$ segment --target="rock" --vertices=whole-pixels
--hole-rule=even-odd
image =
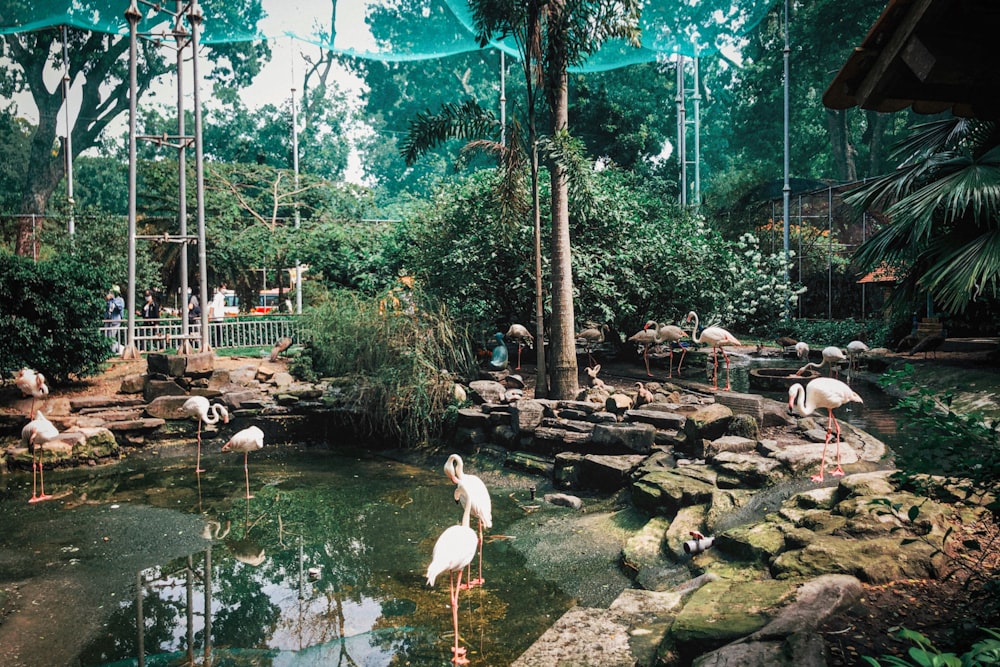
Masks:
[[[583,506],[583,501],[578,497],[560,493],[554,493],[550,494],[546,494],[542,497],[545,501],[558,506],[568,507],[575,510],[580,510]]]
[[[138,394],[143,392],[145,381],[145,374],[129,374],[123,378],[119,389],[119,393],[126,394]]]
[[[705,470],[703,466],[686,466],[673,469],[656,471],[646,474],[634,482],[631,488],[633,501],[637,506],[651,514],[661,514],[673,518],[682,507],[710,502],[715,487],[714,480],[716,475]]]
[[[658,429],[665,430],[673,430],[682,429],[686,420],[685,416],[677,413],[664,410],[650,409],[656,404],[651,404],[643,407],[643,409],[627,410],[623,415],[624,421],[629,422],[647,423]]]
[[[614,618],[607,610],[575,607],[568,611],[531,646],[514,661],[511,667],[551,667],[555,665],[572,665],[576,667],[632,667],[636,664],[629,645],[630,637],[628,623]]]
[[[559,452],[555,457],[553,480],[556,486],[562,488],[578,488],[580,471],[584,455],[576,452]]]
[[[147,355],[147,368],[149,373],[154,374],[159,374],[168,377],[180,377],[184,375],[187,367],[187,360],[185,356],[181,355],[170,355],[162,353],[151,353]]]
[[[88,409],[96,408],[141,406],[144,402],[143,398],[128,396],[85,396],[71,399],[70,400],[70,409],[74,412],[79,412]],[[44,414],[50,415],[49,411]]]
[[[554,470],[554,460],[549,457],[540,456],[533,454],[519,451],[510,453],[505,462],[506,466],[525,471],[534,474],[539,474],[547,478],[551,478]]]
[[[461,427],[472,428],[481,428],[486,426],[488,421],[488,415],[479,409],[469,408],[462,408],[458,410],[457,426]]]
[[[755,451],[756,447],[756,440],[744,437],[732,435],[727,435],[708,442],[702,455],[705,458],[709,459],[720,453],[725,452],[747,453]]]
[[[731,409],[734,415],[745,415],[751,417],[758,424],[763,423],[764,409],[764,400],[762,396],[754,394],[749,394],[734,392],[718,392],[715,396],[715,400],[717,404],[725,405]]]
[[[541,424],[545,411],[544,405],[537,401],[529,399],[523,399],[514,403],[511,407],[511,427],[518,433],[531,433]]]
[[[474,380],[469,385],[472,395],[473,402],[478,404],[487,403],[498,403],[502,401],[506,391],[506,387],[502,384],[493,380]]]
[[[213,351],[196,353],[185,356],[186,363],[183,375],[210,376],[214,368],[215,355]]]
[[[183,410],[183,405],[190,397],[186,395],[159,396],[146,405],[145,413],[152,417],[163,419],[187,419],[191,417]]]
[[[684,427],[685,440],[690,443],[700,442],[702,439],[713,440],[725,435],[733,414],[732,410],[728,407],[719,403],[715,403],[699,407],[687,416]]]
[[[626,568],[639,572],[643,567],[658,567],[663,565],[663,548],[665,536],[671,522],[664,517],[658,516],[652,518],[637,532],[632,535],[626,542],[622,550],[623,563]]]
[[[599,424],[595,426],[591,439],[592,443],[606,451],[649,453],[653,444],[656,429],[651,424],[622,424]]]
[[[588,454],[584,456],[579,468],[578,482],[581,487],[606,491],[614,491],[628,486],[631,473],[641,464],[645,457],[641,455],[621,455],[617,456]]]
[[[605,409],[609,412],[616,415],[622,415],[631,409],[633,405],[633,398],[623,393],[615,393],[608,396],[605,402]]]
[[[161,380],[155,379],[148,379],[144,386],[143,396],[144,400],[148,403],[161,396],[186,396],[188,392],[174,379]]]
[[[721,488],[745,488],[758,489],[772,485],[785,477],[784,468],[779,460],[763,457],[753,453],[722,452],[711,458],[711,462],[718,472],[717,485]]]

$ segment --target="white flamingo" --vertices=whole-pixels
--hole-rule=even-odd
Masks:
[[[650,346],[662,343],[664,339],[661,336],[661,329],[658,322],[651,320],[646,322],[642,330],[629,337],[627,341],[643,346],[643,356],[648,377],[653,377],[649,366],[648,353]]]
[[[853,374],[855,372],[860,369],[860,358],[862,357],[869,351],[869,347],[861,340],[853,340],[847,344],[847,352],[849,359],[849,372]]]
[[[469,588],[485,583],[482,574],[482,554],[483,528],[492,529],[492,504],[488,489],[481,479],[474,475],[464,473],[464,464],[462,458],[457,454],[452,454],[447,460],[444,467],[445,473],[453,483],[457,485],[454,496],[456,501],[469,508],[472,514],[478,518],[479,570],[479,576],[475,579],[471,579],[471,570],[467,584]]]
[[[813,482],[822,482],[824,478],[825,458],[832,431],[835,426],[837,436],[836,447],[837,467],[830,473],[834,476],[843,476],[844,472],[841,465],[841,455],[840,451],[841,433],[839,423],[833,414],[833,410],[849,402],[863,403],[862,398],[847,385],[837,379],[821,377],[811,381],[804,387],[798,383],[791,386],[789,390],[789,410],[801,416],[807,416],[819,409],[826,409],[828,413],[827,431],[818,474],[811,477]]]
[[[818,370],[825,366],[829,368],[830,375],[839,377],[839,364],[848,359],[841,348],[834,346],[827,346],[821,352],[822,358],[822,362],[817,364],[813,362],[808,363],[796,372],[797,375],[801,375],[808,369],[812,368]]]
[[[21,436],[23,444],[30,449],[32,455],[33,491],[28,503],[34,503],[50,499],[53,496],[45,494],[42,452],[43,445],[59,436],[58,429],[46,418],[42,412],[38,411],[34,419],[23,427]],[[40,494],[36,490],[36,484],[40,479]]]
[[[264,435],[260,428],[255,426],[251,426],[236,433],[222,448],[222,452],[235,452],[244,454],[244,466],[246,482],[246,499],[252,499],[249,488],[248,459],[249,452],[262,449]]]
[[[207,398],[202,396],[193,396],[186,400],[182,407],[183,411],[190,417],[198,420],[197,440],[198,444],[196,467],[196,474],[205,471],[200,467],[201,449],[201,433],[202,423],[209,425],[215,425],[220,419],[227,424],[229,420],[229,414],[227,408],[219,403],[211,404]]]
[[[800,341],[795,344],[795,351],[798,358],[803,360],[808,359],[810,349],[808,344],[804,342]]]
[[[658,326],[659,332],[659,338],[666,343],[669,351],[669,357],[668,378],[672,378],[672,370],[673,346],[682,339],[688,337],[688,334],[679,326],[668,324],[662,324]],[[687,348],[682,348],[682,353],[680,361],[678,365],[678,374],[681,375],[681,369]]]
[[[527,328],[522,325],[516,324],[511,324],[505,335],[507,339],[517,343],[518,347],[518,359],[516,368],[514,370],[521,370],[521,351],[526,344],[530,350],[533,346],[534,338]]]
[[[724,349],[723,345],[741,345],[741,342],[725,329],[715,326],[707,327],[698,335],[699,319],[696,311],[690,311],[686,318],[687,322],[694,321],[691,337],[694,342],[700,344],[704,343],[712,346],[713,352],[713,386],[718,389],[717,371],[718,365],[717,359],[718,351],[721,351],[724,357],[726,367],[727,381],[725,389],[730,391],[731,387],[729,372],[729,358]]]
[[[585,346],[591,366],[595,365],[595,361],[592,355],[592,349],[605,341],[607,336],[611,329],[607,324],[603,324],[599,327],[591,327],[583,330],[576,334],[576,343]]]
[[[34,370],[25,367],[19,370],[15,377],[15,384],[25,397],[32,396],[32,402],[28,417],[35,418],[35,404],[38,399],[42,399],[49,395],[49,390],[44,375]]]
[[[433,586],[437,576],[444,572],[448,572],[450,576],[449,589],[455,641],[452,660],[455,664],[464,665],[470,663],[466,656],[466,649],[459,646],[458,609],[458,601],[463,570],[470,565],[475,555],[478,543],[476,532],[469,527],[472,503],[465,503],[461,524],[450,526],[438,538],[433,549],[432,560],[428,567],[426,575],[428,586]],[[459,484],[460,491],[463,486]]]

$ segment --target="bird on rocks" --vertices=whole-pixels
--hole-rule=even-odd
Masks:
[[[851,402],[863,403],[862,398],[847,385],[839,380],[821,377],[810,381],[804,389],[798,382],[789,388],[789,411],[800,416],[807,416],[820,409],[826,409],[828,413],[828,422],[826,436],[820,464],[819,472],[810,478],[815,482],[822,482],[824,478],[825,460],[826,452],[831,438],[832,430],[836,428],[836,447],[837,467],[830,473],[834,476],[843,476],[844,472],[841,465],[841,454],[840,450],[841,432],[839,424],[834,415],[833,410]]]

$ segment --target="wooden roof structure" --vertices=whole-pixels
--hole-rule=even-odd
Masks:
[[[892,112],[911,107],[917,113],[932,114],[950,110],[955,116],[988,119],[1000,119],[1000,49],[996,38],[1000,33],[1000,0],[889,0],[888,4],[861,44],[856,48],[823,95],[823,104],[830,109],[847,109],[855,106],[882,112]]]

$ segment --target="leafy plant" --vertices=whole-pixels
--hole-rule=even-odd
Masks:
[[[878,659],[866,656],[862,658],[867,664],[876,667],[984,667],[1000,664],[1000,634],[994,629],[986,628],[982,630],[990,636],[977,643],[960,657],[954,653],[941,651],[923,634],[903,627],[895,635],[901,640],[914,643],[907,651],[908,659],[897,656],[883,656]]]
[[[309,332],[309,339],[295,369],[322,377],[336,378],[341,399],[350,412],[357,417],[358,426],[380,438],[399,441],[402,446],[413,445],[431,440],[441,432],[447,406],[454,401],[454,377],[465,377],[474,366],[474,358],[465,332],[449,318],[444,308],[422,297],[415,288],[413,296],[414,310],[392,308],[390,294],[384,299],[368,299],[346,291],[331,292],[319,303],[304,312],[304,326]]]

